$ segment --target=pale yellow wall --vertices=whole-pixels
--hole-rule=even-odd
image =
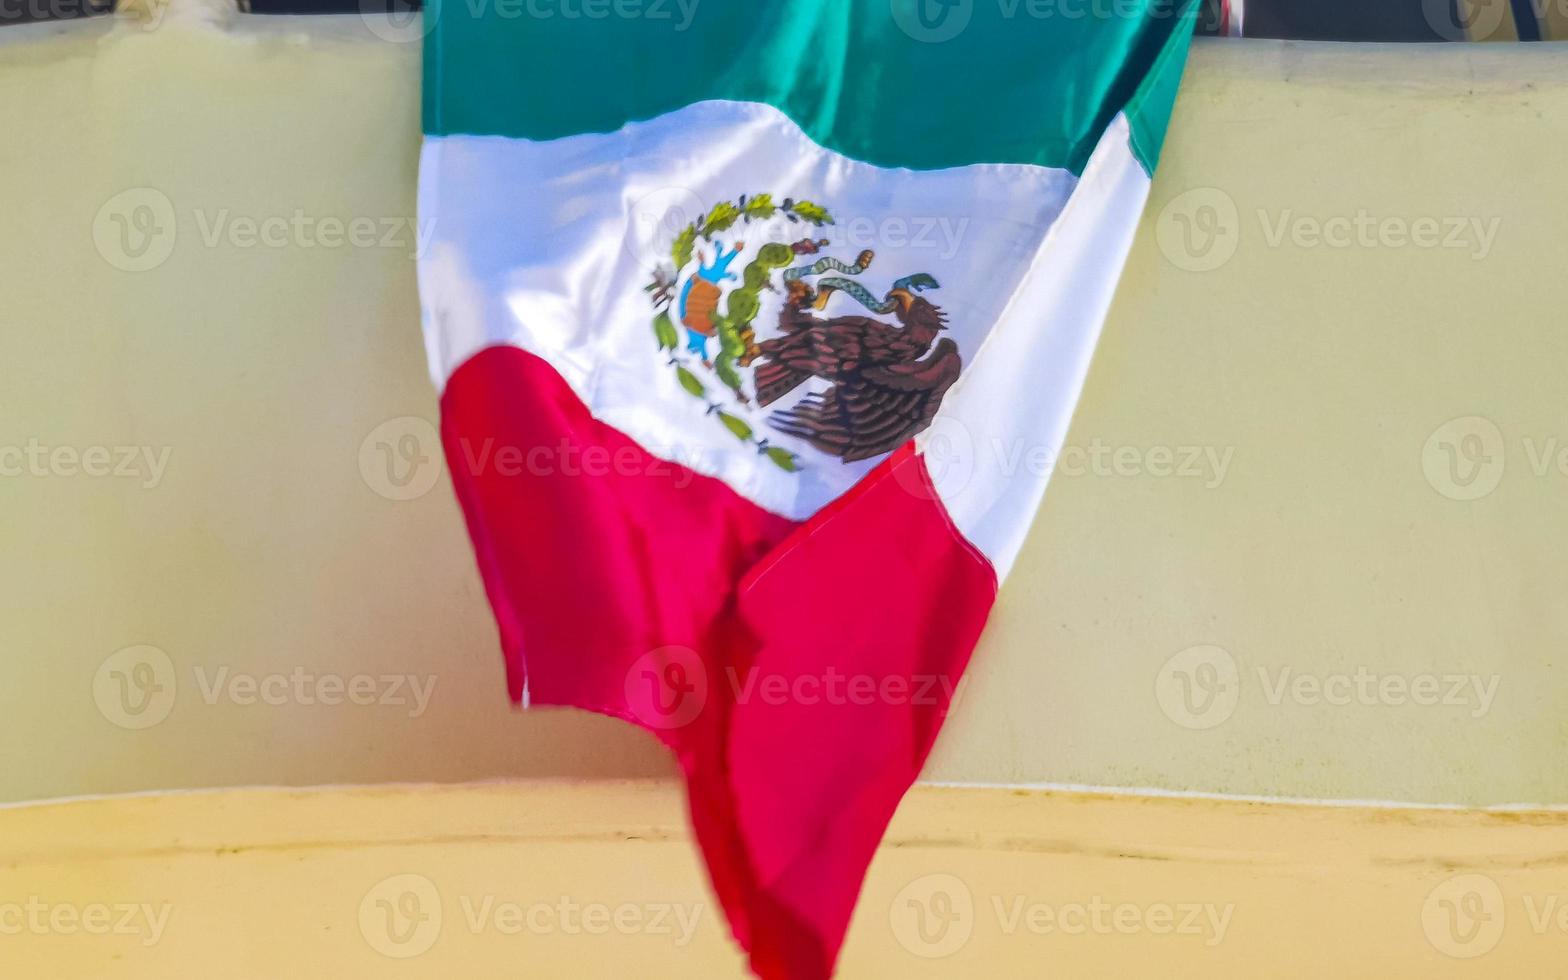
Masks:
[[[1568,341],[1559,297],[1568,214],[1558,163],[1568,145],[1568,48],[1561,45],[1348,46],[1210,42],[1196,45],[1148,208],[1068,442],[1081,446],[1233,448],[1225,479],[1059,473],[974,664],[971,688],[933,767],[938,778],[1160,786],[1308,796],[1467,802],[1568,801],[1568,476],[1561,453],[1568,444]],[[1496,690],[1488,707],[1470,687],[1462,705],[1396,703],[1394,698],[1339,707],[1272,695],[1287,668],[1293,677],[1478,675]],[[1480,222],[1461,248],[1375,247],[1271,244],[1282,219],[1311,243],[1309,219],[1358,216]],[[1156,698],[1205,661],[1241,675],[1233,713],[1224,700],[1176,725]],[[1223,218],[1219,238],[1182,240],[1183,221],[1209,207]],[[1447,469],[1473,433],[1492,462]],[[1171,657],[1203,644],[1223,648],[1171,666]]]
[[[1345,47],[1219,42],[1196,45],[1161,172],[1070,441],[1140,449],[1130,469],[1059,473],[928,775],[941,780],[1139,785],[1245,793],[1454,801],[1568,801],[1568,690],[1559,670],[1568,626],[1568,474],[1532,472],[1532,455],[1568,438],[1562,334],[1553,298],[1568,202],[1554,192],[1568,138],[1568,63],[1557,46]],[[104,22],[5,32],[0,51],[0,446],[145,447],[168,458],[159,480],[68,475],[0,477],[1,799],[181,786],[668,772],[661,751],[619,724],[576,714],[512,714],[505,702],[494,635],[448,482],[431,467],[417,473],[409,501],[378,474],[377,444],[409,435],[433,458],[429,431],[388,420],[436,417],[420,344],[409,230],[391,247],[304,248],[293,230],[280,248],[203,240],[224,217],[411,219],[417,146],[418,45],[384,40],[354,17],[192,27],[169,15],[150,28]],[[1256,671],[1316,674],[1476,674],[1498,683],[1488,710],[1465,706],[1272,704]],[[1477,219],[1497,231],[1484,260],[1463,249],[1271,246],[1256,211],[1291,215]],[[434,695],[418,719],[411,705],[209,704],[201,686],[223,670],[246,676],[434,676]],[[1495,423],[1507,462],[1495,490],[1471,502],[1442,473],[1444,447],[1466,434],[1445,421],[1474,414]],[[175,232],[167,259],[143,272],[119,244],[120,222],[148,215]],[[1235,664],[1237,701],[1184,715],[1180,675]],[[1192,446],[1230,455],[1224,476],[1157,476],[1163,450]],[[164,687],[141,715],[118,708],[113,672],[151,668]],[[1220,252],[1181,239],[1183,221],[1219,216]]]

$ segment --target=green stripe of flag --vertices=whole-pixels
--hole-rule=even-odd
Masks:
[[[788,115],[820,145],[869,164],[925,170],[979,163],[1021,163],[1081,171],[1102,131],[1117,112],[1127,107],[1139,158],[1152,172],[1187,52],[1198,0],[431,0],[426,6],[424,121],[426,133],[500,135],[542,140],[589,132],[608,132],[700,101],[718,99],[768,103]]]

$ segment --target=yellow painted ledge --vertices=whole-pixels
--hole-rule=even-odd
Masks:
[[[0,976],[85,978],[744,977],[687,836],[679,788],[670,782],[553,782],[302,790],[253,789],[92,799],[0,809]],[[1562,977],[1568,966],[1568,812],[1329,807],[1216,799],[920,787],[906,800],[871,871],[843,958],[843,977]]]

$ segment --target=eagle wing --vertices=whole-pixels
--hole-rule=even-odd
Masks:
[[[926,357],[910,362],[870,366],[821,393],[812,393],[791,409],[774,413],[770,420],[781,432],[804,439],[819,450],[852,462],[891,452],[931,423],[944,395],[961,373],[961,359],[955,342],[943,337]]]
[[[844,364],[857,362],[865,357],[863,337],[869,327],[881,326],[863,317],[843,317],[812,325],[763,342],[760,346],[760,363],[753,373],[758,405],[766,406],[781,398],[812,377],[834,377],[841,373]]]

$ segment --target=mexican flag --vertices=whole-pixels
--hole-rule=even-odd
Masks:
[[[575,706],[624,719],[656,733],[674,752],[687,779],[692,826],[734,934],[760,977],[816,978],[830,975],[864,874],[889,819],[932,747],[972,649],[1044,494],[1048,472],[1018,462],[1060,449],[1146,196],[1188,47],[1196,0],[1126,0],[1073,7],[1016,0],[793,0],[789,3],[649,0],[477,4],[442,0],[427,7],[419,208],[434,236],[418,270],[429,363],[440,392],[445,451],[499,629],[512,697],[524,705]]]

